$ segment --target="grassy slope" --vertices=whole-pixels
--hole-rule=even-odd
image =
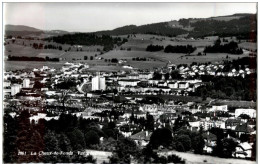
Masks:
[[[34,56],[43,57],[47,56],[52,57],[58,57],[62,58],[67,61],[73,61],[73,59],[79,62],[86,62],[90,64],[93,68],[90,69],[105,70],[119,70],[123,67],[119,66],[113,67],[107,67],[102,69],[102,66],[110,64],[102,60],[90,60],[90,56],[95,56],[102,57],[105,59],[110,59],[114,58],[127,60],[127,64],[126,62],[125,65],[131,65],[131,66],[143,69],[165,66],[165,64],[169,61],[176,64],[189,64],[193,62],[212,62],[212,63],[220,61],[225,60],[227,55],[229,56],[231,60],[240,57],[240,58],[249,55],[247,54],[239,55],[235,55],[223,53],[209,53],[205,56],[196,56],[197,53],[203,51],[206,45],[212,45],[214,42],[214,40],[186,40],[178,41],[173,38],[166,37],[153,35],[138,34],[136,37],[130,37],[128,42],[117,48],[102,55],[100,55],[100,52],[97,52],[97,48],[103,49],[101,46],[84,46],[82,51],[76,51],[76,48],[72,48],[72,51],[66,52],[63,50],[66,49],[71,45],[61,45],[64,49],[61,51],[57,50],[49,49],[36,50],[29,46],[31,44],[35,42],[40,43],[44,43],[43,41],[39,41],[35,40],[31,41],[25,40],[16,40],[15,44],[10,43],[10,44],[5,46],[5,56],[11,55],[18,56]],[[193,56],[186,56],[186,54],[169,53],[165,53],[161,51],[157,52],[149,52],[145,51],[146,47],[150,44],[154,44],[166,46],[170,44],[173,45],[185,45],[189,44],[197,47],[197,50],[191,54]],[[247,43],[246,42],[238,45],[244,48],[255,48],[257,44],[253,43]],[[134,61],[131,59],[137,57],[144,57],[150,60],[147,61]],[[119,50],[122,48],[131,48],[131,51],[123,50]],[[88,56],[88,60],[83,61],[84,56]],[[26,47],[22,45],[23,41],[27,45]],[[27,62],[24,64],[20,63],[21,66],[29,63]],[[12,65],[7,67],[10,68],[13,66]],[[8,63],[15,63],[13,62],[5,62]],[[119,36],[122,37],[128,37],[126,36]],[[55,63],[60,66],[61,64]],[[21,67],[24,68],[25,66]]]

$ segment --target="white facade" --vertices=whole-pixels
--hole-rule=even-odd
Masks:
[[[228,106],[226,105],[213,105],[211,109],[209,110],[211,111],[215,111],[213,112],[217,111],[221,111],[224,112],[222,111],[227,112],[228,110]]]
[[[13,96],[20,92],[21,88],[21,85],[19,84],[15,84],[11,86],[11,95]]]
[[[235,117],[237,117],[242,114],[246,114],[252,118],[256,118],[256,110],[254,109],[236,109],[235,112]]]
[[[140,81],[138,80],[119,80],[118,83],[119,85],[124,87],[127,86],[137,86],[137,83]]]
[[[179,84],[179,88],[184,89],[188,88],[189,87],[189,83],[185,82],[180,82]]]
[[[178,88],[178,83],[177,82],[173,83],[175,82],[170,82],[169,84],[168,82],[168,87],[171,88],[176,88],[174,89]]]
[[[105,90],[106,89],[105,78],[106,77],[100,77],[99,75],[92,78],[92,91],[97,90]]]
[[[23,81],[23,88],[29,88],[30,86],[30,79],[29,78],[25,78]]]

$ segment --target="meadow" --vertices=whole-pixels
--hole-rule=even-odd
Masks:
[[[199,40],[175,38],[161,36],[142,34],[137,34],[128,36],[124,35],[118,37],[128,38],[128,42],[120,46],[116,46],[114,50],[109,51],[102,54],[98,49],[102,50],[102,46],[82,46],[82,51],[77,50],[77,48],[66,44],[62,45],[50,42],[46,42],[41,40],[31,40],[17,39],[13,44],[10,40],[8,44],[4,46],[5,62],[5,69],[13,69],[22,68],[22,69],[47,65],[56,68],[60,68],[66,61],[73,62],[82,62],[87,63],[91,66],[90,70],[111,71],[122,70],[122,65],[130,65],[135,68],[144,69],[153,69],[153,68],[165,66],[169,61],[174,64],[191,64],[192,62],[203,63],[209,62],[216,63],[226,60],[231,60],[244,57],[249,56],[248,52],[241,55],[235,55],[224,53],[207,53],[206,56],[198,56],[198,52],[203,52],[205,46],[209,45],[213,45],[216,38],[198,39]],[[192,53],[188,55],[179,53],[164,53],[163,51],[153,52],[144,51],[149,44],[168,46],[167,45],[185,45],[189,44],[198,48]],[[61,62],[31,62],[28,65],[28,62],[11,61],[6,61],[8,55],[17,56],[40,57],[44,58],[47,56],[53,58],[60,58]],[[50,49],[35,49],[31,47],[32,43],[54,44],[57,46],[62,46],[62,50]],[[115,66],[111,66],[111,63],[107,61],[112,58],[123,59],[127,62]],[[256,43],[243,42],[238,45],[243,48],[256,49]],[[132,59],[137,57],[142,58],[146,58],[146,61],[136,61]],[[89,60],[83,60],[86,55]],[[65,51],[70,47],[71,47],[71,51]],[[127,50],[128,47],[132,50]],[[92,55],[93,60],[90,59]]]

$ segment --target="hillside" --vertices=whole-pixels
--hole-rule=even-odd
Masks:
[[[180,36],[185,37],[202,38],[206,36],[219,36],[224,37],[235,36],[239,39],[243,39],[250,40],[256,42],[257,30],[257,23],[256,14],[233,14],[235,15],[220,16],[216,17],[204,18],[192,18],[176,20],[172,20],[167,22],[163,22],[143,25],[138,26],[134,25],[128,25],[111,30],[101,31],[94,32],[94,34],[101,35],[118,35],[141,34],[149,34],[165,36],[173,37]],[[44,38],[61,35],[68,34],[72,34],[66,31],[58,30],[45,31],[41,30],[31,27],[19,25],[5,25],[5,34],[15,36],[28,36],[33,37]]]
[[[170,36],[170,37],[179,35],[186,34],[190,37],[198,38],[212,35],[223,36],[237,36],[241,39],[249,39],[255,41],[256,39],[256,30],[257,32],[256,24],[257,26],[256,14],[235,14],[233,15],[223,16],[198,19],[188,18],[190,19],[181,19],[178,21],[170,21],[166,22],[149,24],[145,25],[138,26],[132,25],[124,26],[113,30],[103,31],[99,31],[95,33],[98,34],[119,35],[136,34],[153,34],[157,35]]]
[[[21,25],[5,25],[5,35],[8,36],[21,36],[31,37],[44,38],[48,37],[61,35],[68,34],[69,32],[62,30],[42,30],[32,27]]]
[[[42,31],[42,30],[35,28],[27,26],[21,25],[5,25],[5,31],[26,31],[37,32]]]
[[[183,30],[185,29],[170,27],[168,24],[168,22],[161,22],[163,23],[158,23],[143,25],[139,26],[131,25],[118,28],[115,29],[110,31],[104,31],[96,32],[96,34],[100,34],[115,35],[119,35],[136,34],[151,34],[167,36],[174,37],[178,35],[184,34],[188,32],[189,31]]]

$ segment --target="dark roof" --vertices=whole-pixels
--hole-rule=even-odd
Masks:
[[[217,140],[217,136],[216,135],[209,132],[210,133],[204,133],[202,134],[203,138],[208,140],[215,141]]]
[[[243,123],[245,124],[240,124],[236,126],[235,131],[248,133],[253,132],[253,129],[250,127],[249,127],[247,123]]]

